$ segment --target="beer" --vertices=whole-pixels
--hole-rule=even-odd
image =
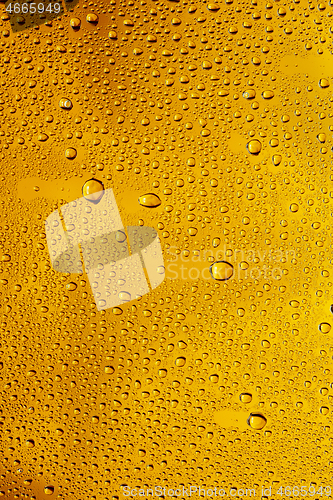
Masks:
[[[117,500],[129,496],[176,498],[208,496],[243,497],[330,496],[330,459],[332,347],[331,174],[332,119],[331,104],[331,4],[305,2],[205,1],[102,0],[98,2],[5,2],[1,16],[0,132],[2,224],[0,269],[2,316],[0,348],[1,434],[0,497],[7,499]]]

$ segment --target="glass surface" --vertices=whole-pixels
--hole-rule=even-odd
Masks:
[[[0,343],[0,499],[119,500],[126,498],[197,498],[206,497],[282,499],[293,497],[330,498],[332,483],[332,243],[332,3],[304,1],[203,1],[103,0],[98,1],[4,2],[0,4],[0,100],[1,220],[0,276],[1,318]]]

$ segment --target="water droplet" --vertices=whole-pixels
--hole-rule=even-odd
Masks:
[[[320,78],[319,84],[321,88],[326,88],[330,86],[328,85],[330,85],[328,80],[324,78],[322,78],[321,80]]]
[[[25,443],[27,448],[33,448],[35,447],[35,443],[34,440],[30,439],[27,439]]]
[[[120,291],[118,295],[119,299],[125,302],[127,302],[131,301],[131,295],[130,293],[125,291]]]
[[[219,380],[219,375],[215,374],[214,374],[210,376],[209,379],[212,383],[217,383]]]
[[[231,278],[233,274],[234,270],[232,265],[229,263],[225,261],[216,261],[215,263],[210,266],[210,272],[212,276],[215,280],[225,281]]]
[[[322,406],[320,409],[320,413],[324,415],[327,415],[329,412],[329,408],[325,406]]]
[[[97,24],[99,19],[98,15],[93,13],[88,13],[86,17],[87,22],[91,23],[92,24]]]
[[[329,323],[325,322],[321,323],[320,322],[319,329],[323,334],[325,334],[329,333],[331,329],[331,325]]]
[[[274,96],[274,92],[270,90],[266,90],[262,92],[262,97],[265,99],[272,99]]]
[[[249,393],[241,393],[239,397],[241,402],[247,404],[251,402],[252,400],[252,395]]]
[[[202,62],[202,68],[205,69],[211,69],[212,67],[212,63],[209,61],[206,60]]]
[[[243,92],[243,96],[244,98],[249,100],[254,98],[256,95],[256,93],[254,89],[249,89]]]
[[[66,285],[67,290],[72,291],[76,290],[77,286],[74,282],[71,282]]]
[[[55,489],[54,486],[46,486],[44,489],[45,496],[46,495],[53,495]]]
[[[171,24],[176,26],[180,25],[182,21],[181,20],[179,17],[176,17],[171,20]]]
[[[113,314],[117,315],[121,315],[123,312],[123,310],[122,309],[118,307],[114,307],[112,310]]]
[[[38,135],[38,141],[43,142],[44,142],[50,137],[47,134],[43,133],[42,133]]]
[[[108,35],[110,39],[114,39],[113,40],[117,39],[117,32],[115,30],[111,30]]]
[[[112,375],[114,373],[115,369],[111,366],[105,366],[104,370],[105,372],[106,373],[110,375]]]
[[[140,196],[138,200],[140,205],[150,208],[154,208],[159,206],[160,204],[161,206],[161,201],[159,197],[155,194],[151,193],[150,193]]]
[[[282,159],[282,156],[280,155],[273,155],[272,160],[274,165],[277,166],[281,163]]]
[[[178,367],[182,367],[184,366],[186,362],[186,358],[184,357],[178,357],[175,362],[175,365]]]
[[[85,198],[90,201],[96,204],[97,203],[101,200],[104,194],[104,186],[102,182],[96,179],[92,178],[85,182],[82,189],[82,193]]]
[[[70,25],[74,30],[78,30],[80,28],[81,24],[81,20],[78,18],[75,17],[70,20]]]
[[[76,149],[72,148],[68,148],[67,150],[66,148],[65,154],[66,158],[72,160],[76,158],[77,154],[77,153]]]
[[[295,203],[292,203],[290,206],[290,211],[294,213],[298,211],[299,210],[299,206]]]
[[[262,414],[258,413],[251,413],[248,419],[247,420],[248,425],[252,428],[256,430],[260,430],[266,425],[267,421],[267,420]]]
[[[121,242],[119,243],[123,243],[126,239],[127,238],[125,232],[120,230],[119,229],[116,233],[115,237],[116,241]]]
[[[196,163],[196,162],[195,158],[191,157],[187,159],[187,165],[190,167],[194,167]]]
[[[61,98],[59,102],[59,107],[62,109],[68,110],[72,109],[73,106],[71,100],[67,98]]]
[[[247,145],[247,148],[250,154],[257,155],[260,153],[261,149],[262,146],[260,141],[256,139],[252,139]]]
[[[198,230],[196,227],[192,227],[188,228],[188,234],[191,236],[195,236],[197,234]]]
[[[207,9],[213,12],[215,12],[219,10],[220,8],[218,4],[214,3],[210,3],[207,5]]]
[[[321,143],[325,143],[326,139],[326,134],[324,133],[319,133],[317,136],[318,141]]]
[[[220,245],[221,241],[222,240],[218,237],[217,237],[213,239],[212,244],[214,248],[216,248]]]

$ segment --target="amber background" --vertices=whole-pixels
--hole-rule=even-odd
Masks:
[[[121,485],[174,487],[191,484],[229,489],[289,485],[328,485],[331,478],[332,380],[331,295],[332,126],[331,4],[305,2],[225,2],[119,1],[81,3],[55,21],[13,33],[3,6],[0,33],[1,282],[0,385],[0,491],[3,498],[106,500],[122,498]],[[114,190],[125,225],[149,225],[159,230],[166,262],[167,280],[152,293],[116,309],[98,313],[85,275],[63,275],[51,269],[43,224],[49,213],[81,195],[82,185],[93,176]],[[177,255],[194,267],[193,258],[211,249],[200,269],[211,266],[218,251],[235,268],[231,280],[169,279],[168,265]],[[140,205],[137,198],[148,193],[155,193],[162,203],[153,209]],[[262,414],[263,429],[256,429],[246,423],[251,413]],[[72,110],[60,109],[59,102],[64,96],[72,101]],[[260,153],[252,154],[250,140],[260,141]],[[64,156],[67,148],[74,148],[78,154],[72,161]],[[69,22],[77,17],[82,23],[75,32]]]

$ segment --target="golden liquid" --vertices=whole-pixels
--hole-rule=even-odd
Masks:
[[[139,488],[197,486],[233,491],[254,488],[259,499],[263,488],[272,487],[272,499],[289,497],[275,493],[280,486],[328,486],[331,478],[332,370],[331,152],[332,141],[331,4],[301,0],[268,2],[142,1],[100,1],[66,7],[64,15],[34,27],[18,23],[2,7],[0,81],[1,232],[0,441],[0,497],[7,499],[119,500],[125,497],[123,487]],[[113,189],[125,226],[145,225],[157,229],[162,243],[166,275],[164,283],[141,298],[113,308],[98,312],[87,276],[53,271],[47,246],[44,222],[53,211],[82,196],[83,185],[92,178]]]

